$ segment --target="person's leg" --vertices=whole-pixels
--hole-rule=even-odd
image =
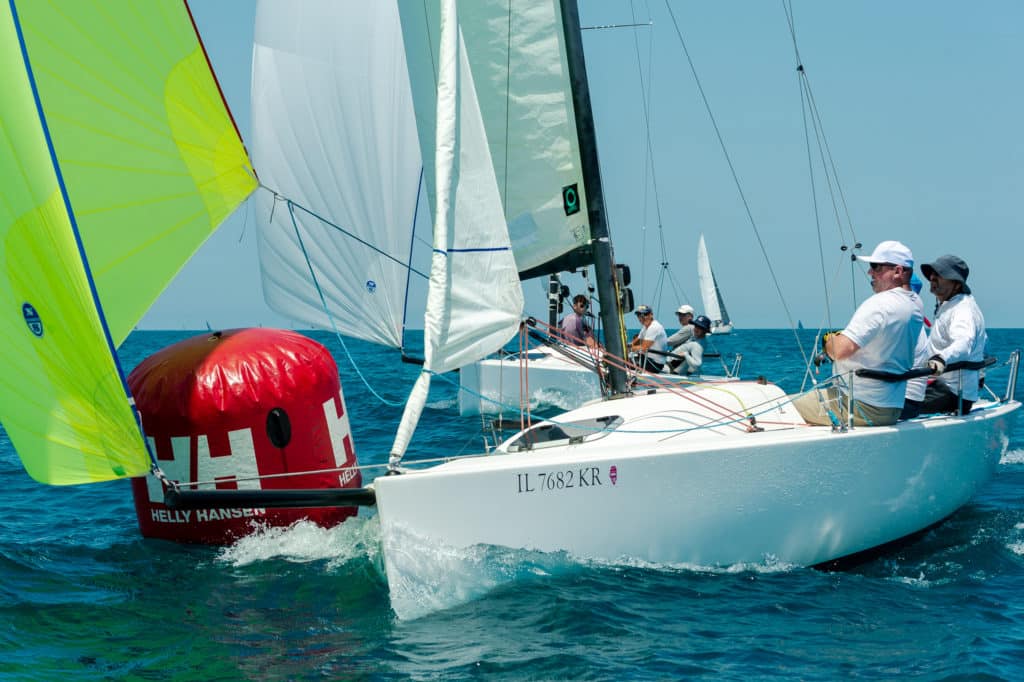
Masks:
[[[832,387],[828,389],[814,389],[799,396],[793,400],[792,405],[806,422],[813,425],[820,425],[829,426],[834,424],[829,412],[839,421],[839,424],[843,424],[845,411],[839,406],[838,391]]]
[[[946,413],[951,413],[957,411],[957,394],[953,392],[941,381],[934,381],[928,385],[921,408],[921,414]]]
[[[899,416],[899,420],[906,420],[915,418],[921,414],[922,401],[906,399],[900,415]]]
[[[878,407],[862,402],[854,400],[853,403],[854,426],[883,426],[895,424],[900,416],[903,408],[897,407],[893,408],[885,407]]]

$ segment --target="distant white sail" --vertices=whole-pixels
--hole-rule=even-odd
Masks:
[[[699,240],[697,256],[697,269],[700,288],[704,309],[704,314],[712,321],[712,333],[729,333],[732,329],[732,324],[728,314],[712,269],[703,233]]]

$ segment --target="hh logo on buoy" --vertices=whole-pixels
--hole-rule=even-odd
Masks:
[[[36,309],[29,303],[24,303],[22,308],[23,316],[28,327],[33,334],[38,337],[43,337],[43,325],[40,317]]]

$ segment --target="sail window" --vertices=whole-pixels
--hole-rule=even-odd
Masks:
[[[562,423],[544,423],[526,431],[519,437],[509,442],[506,448],[508,452],[516,452],[554,446],[595,441],[606,436],[620,426],[624,421],[621,416],[614,415]]]

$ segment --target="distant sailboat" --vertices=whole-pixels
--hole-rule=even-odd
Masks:
[[[727,334],[731,332],[733,327],[725,306],[722,296],[711,266],[703,233],[699,238],[697,265],[699,282],[704,309],[704,313],[712,322],[711,334]]]

